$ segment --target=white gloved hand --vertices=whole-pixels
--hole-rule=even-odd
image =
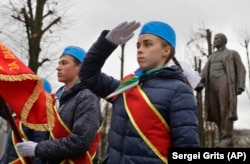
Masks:
[[[129,22],[129,23],[126,21],[120,24],[109,32],[106,36],[106,39],[112,43],[116,45],[121,45],[125,43],[134,36],[134,33],[133,33],[139,26],[140,28],[140,23],[135,21]]]
[[[198,72],[193,69],[188,63],[180,61],[180,64],[184,72],[184,74],[189,82],[192,88],[195,89],[198,83],[200,82],[201,78]]]
[[[16,144],[17,149],[19,153],[22,157],[26,157],[35,156],[35,148],[37,144],[36,142],[30,141],[23,141],[25,142],[20,142]]]

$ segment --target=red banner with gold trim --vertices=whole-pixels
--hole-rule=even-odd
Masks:
[[[42,79],[38,76],[28,67],[9,49],[5,45],[0,42],[0,94],[4,99],[10,107],[27,127],[37,130],[48,130],[48,127],[52,127],[54,122],[53,117],[53,99],[50,94],[46,93],[43,88],[43,83]]]

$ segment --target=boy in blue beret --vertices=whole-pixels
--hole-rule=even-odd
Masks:
[[[25,157],[34,156],[46,161],[46,164],[72,163],[77,164],[86,164],[93,163],[93,160],[96,159],[96,155],[101,132],[102,117],[101,115],[99,98],[86,87],[79,78],[78,74],[81,64],[84,59],[86,53],[85,50],[77,46],[69,46],[65,48],[60,56],[57,68],[56,67],[58,81],[64,84],[56,92],[55,97],[56,101],[55,119],[54,126],[50,132],[50,139],[38,143],[36,142],[23,142],[17,144],[17,148],[21,156]]]

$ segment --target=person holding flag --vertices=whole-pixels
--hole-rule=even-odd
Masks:
[[[197,111],[197,106],[191,85],[192,81],[187,81],[189,76],[185,77],[180,64],[175,57],[176,37],[175,32],[171,26],[163,22],[157,21],[151,21],[143,25],[137,41],[137,61],[140,68],[133,73],[127,76],[121,81],[116,79],[101,72],[102,67],[107,59],[118,46],[124,44],[133,37],[135,31],[141,24],[135,21],[129,22],[126,21],[111,30],[104,30],[96,41],[89,50],[86,55],[80,70],[79,76],[90,89],[99,96],[106,99],[113,104],[113,109],[111,119],[111,125],[109,135],[107,152],[103,164],[118,164],[122,163],[130,164],[134,163],[139,164],[153,164],[168,163],[168,149],[172,147],[199,147],[199,137]],[[171,58],[176,65],[170,65]]]
[[[18,141],[13,130],[12,130],[9,135],[7,141],[4,154],[0,160],[0,164],[5,164],[9,163],[14,164],[18,164],[27,163],[27,159],[23,158],[23,157],[19,155],[19,152],[15,151],[18,149],[14,146]],[[28,141],[38,142],[49,139],[49,131],[39,131],[29,128],[23,124],[21,120],[13,113],[13,119],[15,122],[17,128],[20,133],[19,134],[21,137]],[[44,90],[48,93],[52,93],[52,88],[50,83],[49,82],[46,78],[42,78]],[[32,158],[28,159],[32,164],[46,164],[46,161],[42,161],[40,158],[36,157]],[[6,114],[3,109],[0,108],[0,116],[7,120],[8,120]],[[10,113],[12,112],[11,110]]]
[[[98,97],[94,94],[79,80],[78,73],[81,63],[85,57],[85,52],[82,48],[74,46],[67,46],[64,50],[59,60],[57,71],[58,81],[65,84],[55,93],[55,108],[53,108],[54,116],[54,122],[53,127],[50,128],[50,139],[39,142],[28,141],[20,142],[16,144],[17,149],[21,156],[26,157],[36,156],[43,160],[45,160],[50,164],[65,164],[69,163],[76,164],[91,164],[92,160],[95,156],[101,132],[101,124],[102,118],[100,108],[100,102]]]

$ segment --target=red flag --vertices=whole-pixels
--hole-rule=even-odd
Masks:
[[[38,76],[17,57],[11,50],[7,48],[4,44],[0,43],[0,94],[8,104],[10,107],[27,127],[38,130],[49,130],[53,125],[54,121],[53,112],[54,102],[52,96],[44,91],[43,87],[43,83],[42,79]]]

